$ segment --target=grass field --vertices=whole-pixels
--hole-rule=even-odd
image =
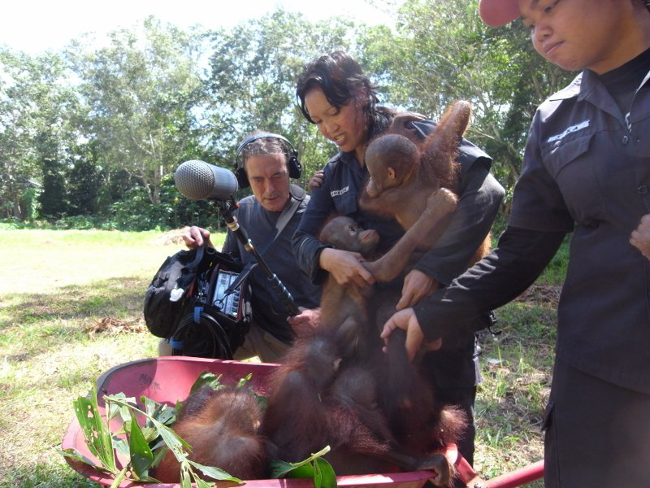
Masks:
[[[46,487],[95,486],[69,468],[58,452],[64,432],[73,414],[71,402],[80,395],[86,395],[97,377],[112,366],[132,360],[155,355],[158,340],[147,331],[142,318],[142,302],[147,285],[164,259],[182,246],[155,232],[132,233],[97,231],[7,230],[0,230],[0,487]],[[498,312],[500,336],[482,333],[482,378],[477,404],[477,454],[475,467],[483,477],[490,478],[542,458],[542,438],[539,429],[549,389],[555,331],[555,311],[565,259],[560,255],[545,275],[527,294]],[[543,486],[540,481],[529,486]]]

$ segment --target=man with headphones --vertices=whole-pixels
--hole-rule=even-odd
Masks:
[[[265,261],[289,291],[302,312],[299,316],[291,317],[273,289],[267,277],[259,267],[254,269],[249,278],[252,289],[252,300],[253,323],[244,343],[234,354],[236,360],[256,356],[265,362],[277,362],[290,346],[296,334],[300,334],[300,328],[316,326],[319,317],[320,287],[313,285],[307,275],[302,272],[294,256],[291,245],[291,239],[307,206],[310,197],[299,187],[290,183],[289,178],[299,178],[301,170],[297,152],[286,138],[277,134],[266,132],[257,132],[244,139],[238,147],[235,164],[235,172],[240,188],[251,187],[253,194],[239,201],[236,216],[239,223],[246,231]],[[255,260],[229,230],[222,251],[230,254],[246,264]],[[194,226],[182,237],[189,248],[194,248],[206,243],[211,246],[210,234],[207,230]]]

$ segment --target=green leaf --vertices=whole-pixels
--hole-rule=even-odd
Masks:
[[[192,386],[190,390],[190,394],[204,386],[208,386],[213,389],[217,390],[224,387],[220,382],[222,375],[218,375],[218,376],[211,372],[207,371],[203,371],[198,377]]]
[[[217,467],[205,466],[194,461],[188,459],[187,462],[192,466],[198,469],[205,475],[217,480],[232,481],[237,483],[241,483],[243,481],[233,476],[221,469]]]
[[[133,472],[139,479],[148,475],[148,471],[153,461],[154,457],[135,417],[132,416],[129,440],[129,447]]]
[[[314,466],[310,463],[305,465],[292,469],[286,473],[286,478],[315,478],[315,474],[316,474]]]
[[[271,476],[274,478],[280,478],[291,473],[291,477],[307,477],[305,478],[313,477],[314,469],[311,465],[313,461],[320,458],[331,450],[330,446],[323,447],[323,449],[304,460],[296,463],[290,463],[279,460],[275,460],[271,462]],[[306,476],[293,476],[294,472],[299,474],[304,472]],[[305,470],[298,469],[306,466]]]
[[[73,403],[77,419],[85,437],[86,443],[89,449],[111,473],[118,473],[115,458],[114,448],[111,434],[103,418],[99,412],[97,400],[96,384],[93,388],[90,398],[80,397]]]
[[[98,465],[75,449],[73,448],[68,448],[58,451],[64,456],[86,464],[91,466],[100,471],[105,472],[110,472],[104,466]]]
[[[130,404],[135,405],[135,398],[131,397],[127,397],[124,393],[120,392],[110,396],[114,398],[122,400],[125,404],[118,404],[109,402],[106,406],[107,413],[107,417],[109,420],[115,417],[119,414],[125,425],[125,427],[127,430],[131,420],[130,408],[126,405]]]
[[[319,458],[314,461],[314,465],[315,469],[318,473],[318,485],[315,476],[314,481],[315,488],[336,488],[337,484],[336,475],[333,468],[329,462],[322,458]]]
[[[152,467],[154,467],[158,465],[162,460],[166,454],[168,449],[164,442],[161,442],[161,443],[153,448],[152,451],[154,454],[154,458],[152,463]]]
[[[128,457],[130,454],[129,446],[127,440],[124,438],[116,437],[116,435],[112,436],[113,441],[113,445],[116,450],[120,453]]]
[[[204,480],[198,476],[195,472],[191,471],[191,474],[198,488],[210,488],[214,486],[216,484],[213,482],[209,482]]]
[[[252,373],[250,373],[244,377],[240,378],[236,386],[237,388],[241,388],[247,384],[251,379],[252,377]]]
[[[191,449],[191,446],[181,438],[172,430],[162,424],[160,424],[157,429],[160,435],[167,446],[173,453],[179,462],[181,462],[187,458],[187,453],[183,452],[182,448]]]
[[[287,473],[287,478],[312,478],[314,482],[314,488],[336,488],[337,484],[336,475],[332,467],[329,462],[322,458],[317,458],[307,464],[296,468]]]
[[[208,482],[200,478],[196,478],[195,480],[195,484],[196,482],[198,488],[210,488],[214,486],[216,484],[213,482]]]
[[[165,404],[157,402],[143,395],[140,399],[145,406],[146,413],[163,424],[170,425],[174,423],[176,419],[176,409]],[[148,420],[146,425],[152,425]]]
[[[190,472],[190,468],[187,462],[182,462],[181,465],[181,478],[180,476],[181,482],[181,488],[191,488],[192,481],[191,478]]]

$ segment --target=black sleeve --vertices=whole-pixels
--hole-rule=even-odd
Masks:
[[[509,226],[501,237],[497,248],[445,288],[413,307],[421,327],[428,341],[432,341],[458,330],[467,330],[461,325],[511,301],[528,288],[543,271],[557,251],[567,232],[545,232],[512,227]],[[483,321],[474,321],[477,325]]]
[[[306,209],[302,217],[298,228],[292,238],[292,248],[301,270],[310,277],[311,281],[316,284],[322,283],[327,275],[326,271],[320,268],[319,259],[321,251],[328,246],[318,240],[317,235],[327,219],[335,210],[334,204],[330,195],[331,173],[327,165],[324,169],[324,182],[319,188],[314,189]]]

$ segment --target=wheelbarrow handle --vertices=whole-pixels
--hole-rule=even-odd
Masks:
[[[524,467],[488,480],[484,480],[479,477],[469,463],[459,454],[459,458],[456,464],[456,468],[461,481],[469,488],[512,488],[519,487],[543,477],[544,469],[544,461],[541,460]]]

